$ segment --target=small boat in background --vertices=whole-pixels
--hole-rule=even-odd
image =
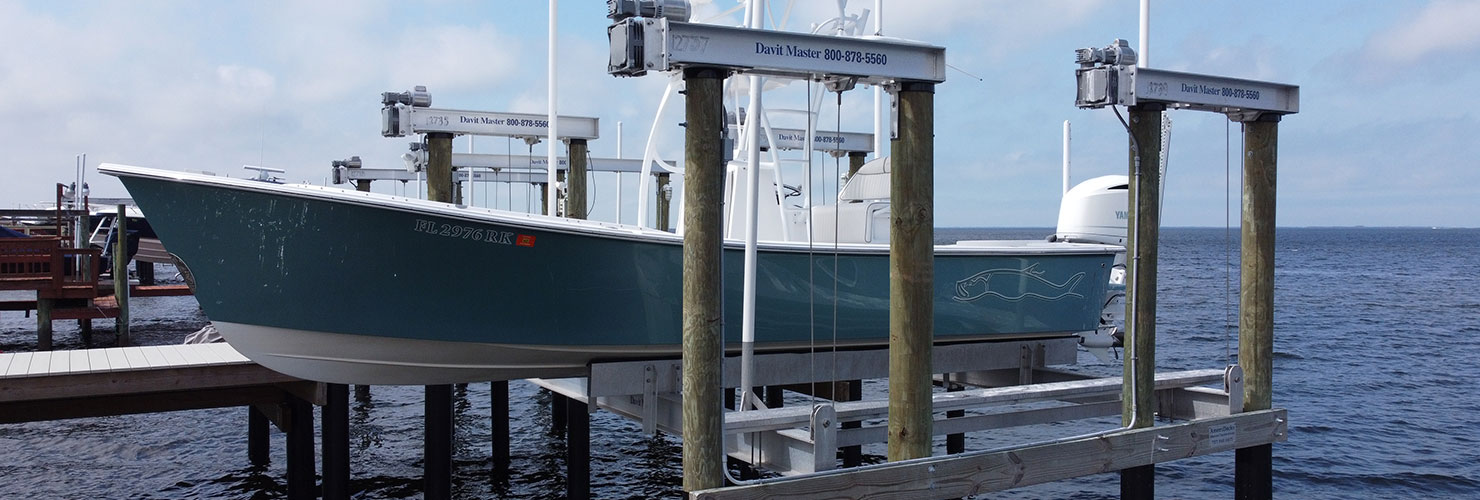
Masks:
[[[130,247],[137,240],[137,248],[130,248],[133,260],[157,264],[173,264],[171,257],[141,210],[133,206],[125,206],[125,226],[129,234]],[[91,246],[106,249],[111,247],[112,242],[116,241],[113,230],[116,226],[117,207],[105,205],[92,210],[90,231],[88,240]]]

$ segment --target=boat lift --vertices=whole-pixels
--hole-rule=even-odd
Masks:
[[[594,117],[566,116],[553,117],[533,114],[432,108],[430,95],[424,86],[416,86],[413,90],[404,92],[386,92],[382,94],[382,135],[386,137],[403,137],[408,134],[423,134],[430,138],[448,139],[443,147],[450,148],[450,137],[461,135],[520,138],[531,145],[541,142],[541,137],[562,141],[583,156],[587,141],[599,138],[599,119]],[[412,144],[410,153],[403,154],[407,175],[393,169],[369,170],[359,169],[357,157],[332,163],[335,183],[382,179],[409,180],[430,164],[429,150],[444,141],[426,141]],[[465,172],[453,173],[453,186],[468,181],[490,181],[544,183],[554,182],[556,172],[535,165],[532,160],[521,166],[513,165],[512,157],[504,155],[509,168],[526,170],[518,175],[498,176],[469,174]],[[489,158],[497,155],[451,154],[451,167],[468,169],[497,164],[499,160]],[[609,160],[601,162],[613,172],[628,171],[620,160]],[[568,166],[569,161],[558,161],[552,150],[543,165],[553,161]],[[537,171],[545,173],[545,181],[536,181],[533,174]]]
[[[1130,122],[1123,122],[1132,144],[1127,271],[1127,298],[1125,422],[1127,429],[1153,428],[1153,395],[1134,388],[1150,383],[1154,371],[1156,266],[1141,266],[1140,261],[1156,262],[1160,214],[1160,166],[1163,111],[1170,109],[1186,109],[1219,113],[1244,125],[1244,139],[1241,235],[1238,363],[1227,366],[1225,378],[1231,407],[1240,412],[1276,414],[1279,426],[1286,426],[1285,411],[1272,406],[1272,383],[1275,234],[1275,187],[1277,148],[1277,125],[1284,115],[1298,113],[1299,88],[1293,85],[1153,69],[1137,63],[1137,55],[1124,40],[1117,39],[1108,47],[1076,50],[1076,107],[1090,109],[1126,105]],[[1240,498],[1272,498],[1272,442],[1286,439],[1281,432],[1272,440],[1238,445],[1235,455],[1235,495]],[[1151,498],[1154,492],[1154,464],[1122,468],[1122,496],[1130,498]],[[1231,389],[1236,381],[1244,386],[1242,392]],[[1151,159],[1151,166],[1143,165],[1143,159]]]
[[[1241,470],[1245,451],[1286,439],[1286,411],[1268,406],[1268,360],[1249,381],[1262,387],[1248,389],[1237,371],[1212,370],[1189,376],[1191,386],[1224,378],[1225,388],[1197,390],[1196,403],[1178,403],[1188,398],[1161,397],[1161,416],[1194,419],[1190,422],[1152,427],[1153,393],[1170,374],[1154,375],[1153,346],[1138,360],[1128,360],[1124,386],[1107,391],[1109,415],[1124,402],[1122,417],[1130,423],[1126,427],[1019,447],[908,461],[702,491],[690,489],[690,457],[687,441],[718,437],[729,446],[748,438],[749,433],[801,426],[792,442],[811,441],[810,453],[792,455],[765,448],[764,440],[748,442],[775,461],[784,454],[808,464],[786,465],[794,473],[827,468],[835,458],[830,452],[840,438],[827,430],[835,427],[840,414],[861,410],[846,403],[816,405],[807,412],[771,409],[727,414],[721,427],[743,428],[748,434],[712,436],[704,406],[684,402],[685,484],[692,498],[744,498],[800,491],[851,496],[910,492],[923,498],[947,498],[1100,472],[1129,469],[1229,449],[1239,449]],[[609,3],[610,74],[637,77],[651,71],[685,70],[685,80],[713,78],[702,69],[809,78],[843,90],[860,81],[884,85],[894,92],[895,137],[903,143],[906,124],[898,124],[908,103],[905,90],[926,90],[944,80],[944,50],[920,44],[786,33],[686,23],[687,11],[670,17],[663,12],[672,2],[613,1]],[[1224,112],[1237,119],[1267,121],[1298,110],[1297,87],[1131,67],[1135,54],[1122,42],[1108,49],[1088,49],[1077,52],[1079,93],[1076,103],[1085,107],[1140,104]],[[690,350],[689,331],[686,325],[683,376],[684,399],[709,399],[708,376],[723,372],[702,348]],[[657,398],[658,368],[650,365],[626,380],[643,380],[643,394],[626,402],[636,402],[646,428],[663,413],[642,402]],[[600,405],[600,391],[593,393],[599,372],[593,364],[592,378],[571,383],[569,395]],[[1260,305],[1244,304],[1244,310],[1271,310],[1272,287],[1266,281],[1252,285]],[[1272,343],[1270,325],[1260,323],[1240,346]],[[1033,385],[1010,389],[1055,400],[1057,388]],[[1000,418],[1016,421],[1053,422],[1034,409]],[[926,418],[936,410],[953,409],[948,394],[925,403]],[[708,87],[690,87],[689,100],[708,99]],[[1264,407],[1251,406],[1246,394],[1263,392]],[[758,377],[796,370],[774,367],[755,371]],[[890,456],[894,457],[894,416],[890,410]],[[1154,335],[1154,310],[1139,319],[1152,321],[1146,332]],[[925,373],[946,371],[939,364],[932,369],[927,358]],[[917,373],[906,367],[903,373],[890,373],[892,379]],[[694,117],[690,111],[689,134],[697,133]],[[1271,254],[1243,258],[1273,260]],[[1259,221],[1273,228],[1272,206],[1269,220]],[[740,420],[770,422],[753,426]],[[606,406],[622,406],[618,397]],[[891,337],[915,334],[893,331]],[[1146,342],[1155,337],[1149,335],[1134,340]],[[942,346],[926,352],[938,355]],[[561,382],[547,385],[559,391]]]

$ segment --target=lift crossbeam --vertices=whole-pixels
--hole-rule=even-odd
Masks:
[[[861,82],[876,84],[909,81],[939,83],[945,81],[945,48],[922,43],[882,37],[855,38],[740,28],[706,24],[674,21],[664,18],[631,17],[619,21],[608,28],[611,50],[609,73],[619,76],[640,76],[650,71],[671,71],[691,67],[710,67],[729,68],[742,73],[799,78],[824,76],[857,78]]]
[[[386,137],[399,137],[411,134],[433,133],[438,132],[455,134],[506,137],[531,137],[542,138],[548,135],[548,117],[544,115],[517,113],[460,110],[395,105],[382,108],[382,135]],[[560,116],[557,120],[558,138],[563,139],[576,139],[593,140],[599,138],[599,119],[594,117]]]
[[[1117,105],[1132,106],[1147,104],[1162,104],[1172,108],[1224,113],[1237,120],[1249,120],[1264,114],[1284,115],[1299,113],[1299,86],[1218,76],[1135,67],[1135,53],[1121,40],[1117,40],[1105,49],[1080,49],[1076,54],[1081,67],[1076,71],[1077,89],[1076,106],[1083,108],[1098,108]]]
[[[847,153],[854,152],[873,153],[873,134],[866,133],[823,131],[815,131],[813,139],[813,148],[818,151]],[[806,148],[806,130],[798,129],[774,128],[771,131],[770,143],[761,138],[761,146],[771,145],[780,150],[801,150]],[[732,134],[738,134],[738,130],[732,126]]]

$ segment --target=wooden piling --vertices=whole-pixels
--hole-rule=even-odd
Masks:
[[[655,227],[662,231],[671,231],[670,216],[670,206],[671,200],[664,195],[664,191],[670,184],[670,174],[666,173],[661,173],[656,176],[657,189],[655,190],[656,196],[656,205],[655,216],[656,220]]]
[[[547,201],[548,194],[547,183],[539,182],[534,184],[535,188],[538,193],[539,199],[539,206],[540,214],[545,215],[550,215],[548,212],[549,207]]]
[[[155,268],[153,263],[140,261],[135,261],[135,268],[138,275],[141,286],[154,286],[156,281],[155,272]]]
[[[946,450],[947,454],[959,454],[965,451],[965,433],[954,433],[947,435],[946,444]],[[957,392],[964,391],[966,387],[951,382],[949,376],[943,381],[947,392]],[[965,417],[965,410],[951,410],[946,412],[947,418],[961,418]]]
[[[424,497],[428,500],[451,499],[452,456],[453,444],[453,408],[452,385],[425,385],[424,440]]]
[[[508,381],[493,381],[490,385],[491,431],[491,456],[495,477],[506,478],[510,463],[509,391]]]
[[[553,392],[549,392],[550,396],[551,412],[551,420],[550,435],[555,436],[563,436],[567,427],[567,406],[563,401],[564,396]]]
[[[114,242],[113,267],[114,292],[118,310],[115,320],[117,336],[117,346],[121,347],[130,346],[129,317],[129,283],[127,267],[129,261],[128,248],[126,205],[119,204],[117,208],[116,225],[116,241]]]
[[[453,133],[427,133],[427,150],[426,183],[428,200],[453,203],[452,148]]]
[[[315,481],[315,472],[313,422],[313,405],[295,396],[289,398],[288,404],[287,461],[286,465],[288,493],[289,499],[310,499],[316,497],[314,489]]]
[[[1277,130],[1280,116],[1270,114],[1244,124],[1244,185],[1242,194],[1239,335],[1239,362],[1244,374],[1243,410],[1247,412],[1270,409],[1272,405],[1272,379],[1276,216]],[[1256,500],[1272,498],[1272,445],[1265,444],[1236,450],[1235,455],[1235,498]]]
[[[37,297],[37,326],[38,338],[37,351],[50,351],[53,347],[53,311],[55,299]]]
[[[350,495],[349,486],[350,471],[349,458],[349,439],[348,386],[343,384],[325,384],[326,401],[321,411],[322,497],[326,500],[348,499]]]
[[[426,500],[451,498],[453,415],[452,385],[427,385],[425,389],[424,414],[424,490]],[[429,201],[452,202],[453,189],[451,161],[452,149],[452,133],[428,133],[427,138],[428,157],[427,174],[427,192]]]
[[[890,144],[894,154],[891,175],[892,213],[890,243],[890,341],[888,437],[887,454],[890,462],[930,456],[932,431],[931,356],[933,341],[933,83],[903,82],[896,94],[899,105],[898,137]]]
[[[1159,169],[1162,105],[1143,105],[1130,108],[1131,155],[1129,160],[1130,182],[1128,197],[1128,247],[1133,254],[1127,260],[1127,338],[1125,347],[1126,359],[1123,370],[1125,381],[1122,390],[1122,424],[1138,428],[1151,427],[1154,423],[1155,402],[1153,389],[1155,368],[1156,275],[1160,218]],[[1121,499],[1150,499],[1154,497],[1154,464],[1121,470]]]
[[[589,410],[587,404],[576,399],[562,396],[567,409],[568,421],[567,438],[567,500],[586,500],[590,498],[590,445]]]
[[[78,319],[80,337],[85,348],[90,348],[92,344],[92,319],[88,318]],[[83,258],[79,260],[79,274],[90,279],[95,278],[95,273],[100,273],[100,264],[95,265],[92,259]],[[79,216],[76,230],[84,235],[82,239],[84,247],[90,246],[88,232],[91,227],[91,218],[89,214],[85,213]],[[85,197],[84,207],[88,206]],[[152,265],[151,267],[151,279],[152,277]]]
[[[866,163],[866,154],[868,153],[855,151],[848,153],[849,163],[848,177],[850,180],[855,173]]]
[[[587,219],[587,164],[588,148],[586,139],[570,139],[568,149],[569,167],[566,179],[567,192],[565,201],[567,217],[578,219]]]
[[[862,460],[861,445],[853,445],[840,448],[843,458],[843,467],[856,467],[862,465]],[[846,401],[858,401],[862,400],[862,380],[853,380],[845,382],[848,387]],[[840,429],[857,429],[862,427],[862,421],[846,421],[841,423]]]
[[[722,401],[721,369],[722,359],[722,200],[724,178],[722,128],[723,124],[722,85],[725,69],[685,68],[686,101],[685,168],[683,266],[682,345],[683,489],[690,492],[723,486]],[[667,219],[659,190],[660,221]]]
[[[762,388],[764,396],[764,403],[769,408],[780,408],[784,406],[784,389],[780,386],[771,386]]]
[[[254,466],[265,466],[270,463],[269,436],[269,421],[266,415],[254,406],[248,406],[248,453],[249,463]]]

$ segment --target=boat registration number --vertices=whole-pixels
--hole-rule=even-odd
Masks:
[[[427,234],[457,239],[480,241],[493,244],[512,245],[527,247],[534,246],[535,236],[515,233],[510,231],[500,231],[446,223],[439,223],[434,221],[417,218],[414,222],[414,231]]]

